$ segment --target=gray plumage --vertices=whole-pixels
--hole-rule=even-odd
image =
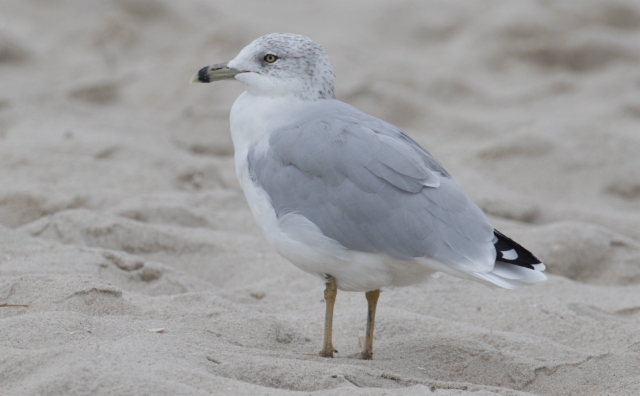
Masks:
[[[470,272],[487,272],[493,270],[496,257],[493,229],[482,211],[468,198],[459,185],[433,156],[416,142],[393,126],[363,113],[344,103],[333,101],[331,105],[311,106],[288,125],[275,131],[268,136],[267,149],[256,149],[257,145],[249,149],[248,158],[251,177],[266,191],[279,218],[288,213],[300,214],[319,227],[323,234],[351,250],[373,253],[384,253],[400,260],[423,257],[432,258],[457,269]]]

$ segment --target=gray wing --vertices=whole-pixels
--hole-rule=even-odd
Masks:
[[[425,149],[391,125],[363,114],[359,117],[332,114],[332,117],[320,116],[277,131],[269,135],[268,150],[249,150],[248,159],[252,178],[267,192],[278,217],[291,212],[302,215],[318,226],[323,234],[351,250],[375,253],[381,252],[398,259],[425,257],[432,258],[459,269],[476,272],[490,271],[494,265],[493,229],[480,209],[470,201],[459,185]]]

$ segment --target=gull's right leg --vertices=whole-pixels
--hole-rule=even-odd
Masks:
[[[373,359],[373,352],[374,330],[375,316],[378,299],[380,294],[380,289],[372,291],[366,292],[366,298],[368,302],[368,309],[367,322],[365,344],[363,350],[357,358],[364,360],[369,360]]]
[[[325,319],[324,338],[323,347],[319,355],[323,357],[334,357],[333,353],[335,351],[332,344],[332,331],[333,313],[337,292],[336,279],[332,276],[329,275],[327,281],[324,296],[326,304],[326,312]]]

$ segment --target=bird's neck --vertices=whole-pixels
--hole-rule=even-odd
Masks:
[[[311,103],[292,96],[282,96],[270,97],[259,95],[254,95],[246,91],[235,101],[230,114],[230,129],[236,153],[244,151],[257,144],[267,135],[271,132],[291,124],[296,115]]]
[[[275,78],[255,73],[241,73],[235,76],[235,79],[243,83],[248,93],[254,96],[275,97],[294,97],[303,101],[313,101],[331,99],[335,99],[334,89],[333,74],[323,75],[319,75],[315,78],[311,76],[296,78]]]

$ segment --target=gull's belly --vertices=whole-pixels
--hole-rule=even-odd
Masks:
[[[390,286],[405,286],[422,282],[437,269],[438,264],[423,259],[407,260],[397,260],[383,254],[360,252],[346,249],[337,242],[325,236],[318,227],[301,214],[287,214],[279,219],[266,192],[251,179],[246,156],[236,153],[236,168],[238,179],[244,191],[248,203],[256,221],[262,230],[269,244],[282,256],[296,266],[304,271],[323,278],[327,274],[335,277],[339,290],[364,292]]]

